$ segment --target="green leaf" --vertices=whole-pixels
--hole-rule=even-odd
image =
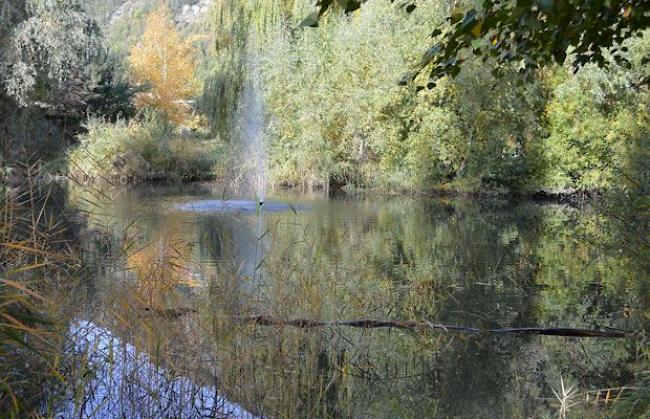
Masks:
[[[300,27],[311,27],[313,28],[318,27],[319,23],[319,12],[315,12],[311,14],[300,23]]]
[[[474,9],[470,9],[465,15],[460,26],[463,32],[467,32],[471,30],[475,25],[476,19],[476,10]]]
[[[398,80],[398,85],[401,86],[405,86],[409,84],[413,79],[413,75],[410,73],[406,73],[401,76],[399,82]]]

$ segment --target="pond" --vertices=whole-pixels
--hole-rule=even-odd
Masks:
[[[634,381],[634,366],[645,350],[640,339],[584,338],[519,334],[459,333],[425,325],[464,326],[482,330],[527,327],[560,327],[626,331],[641,330],[648,317],[647,267],[616,224],[592,207],[489,200],[364,196],[327,198],[280,191],[270,193],[264,206],[215,185],[147,186],[91,197],[85,192],[72,193],[71,202],[89,214],[89,233],[84,238],[94,269],[87,287],[86,307],[72,326],[94,324],[118,338],[128,353],[141,352],[170,382],[161,384],[159,373],[149,391],[157,392],[174,382],[193,383],[202,395],[210,387],[237,416],[284,417],[557,417],[566,407],[596,417],[602,416],[614,399],[626,397],[622,387]],[[418,322],[417,329],[347,327],[339,324],[320,327],[297,327],[308,323],[367,319]],[[144,390],[132,382],[144,379],[120,372],[132,379],[97,404],[114,406]],[[132,417],[153,417],[142,406],[121,407]],[[235,203],[226,210],[223,202]]]

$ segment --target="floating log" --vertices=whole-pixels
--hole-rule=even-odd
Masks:
[[[326,321],[322,321],[307,319],[284,319],[262,315],[241,318],[242,321],[264,326],[290,326],[300,328],[315,328],[340,326],[362,328],[392,328],[408,330],[431,330],[441,332],[455,332],[475,334],[493,334],[497,335],[510,334],[516,334],[527,335],[532,334],[554,336],[577,337],[622,338],[628,336],[624,332],[612,330],[606,330],[571,328],[534,327],[489,329],[484,329],[435,323],[393,320],[377,320],[369,319]]]
[[[193,313],[197,313],[197,310],[192,308],[176,308],[160,309],[147,307],[143,307],[144,311],[151,313],[157,316],[162,317],[173,319],[176,319],[188,314]]]

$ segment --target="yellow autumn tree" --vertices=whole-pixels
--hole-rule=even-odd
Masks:
[[[194,51],[191,40],[183,40],[173,24],[167,7],[162,7],[149,15],[145,24],[145,30],[140,42],[131,49],[130,56],[131,73],[135,82],[139,84],[149,86],[149,91],[138,94],[136,98],[136,104],[137,108],[148,107],[153,107],[165,113],[172,122],[180,123],[189,117],[190,108],[186,101],[191,98],[195,92],[195,70]]]

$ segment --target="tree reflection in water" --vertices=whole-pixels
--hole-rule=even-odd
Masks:
[[[94,293],[83,318],[104,325],[163,371],[193,380],[197,389],[212,388],[251,413],[272,417],[530,417],[557,415],[561,406],[554,393],[562,383],[577,390],[574,396],[581,402],[570,410],[582,417],[600,417],[608,406],[593,402],[596,391],[635,384],[635,371],[647,370],[647,351],[644,347],[649,298],[639,245],[628,251],[630,235],[600,209],[521,203],[396,199],[309,201],[310,211],[266,212],[261,235],[255,213],[178,213],[175,202],[188,200],[182,192],[130,191],[102,206],[115,224],[138,229],[136,250],[165,240],[184,244],[178,257],[156,260],[173,265],[169,278],[183,278],[150,301],[138,294],[142,286],[136,270],[124,270],[130,263],[115,263],[92,278]],[[363,318],[426,321],[486,328],[535,326],[620,329],[636,332],[628,339],[582,339],[546,336],[467,336],[427,331],[375,330],[340,328],[301,329],[240,322],[241,316],[261,314],[283,319],[343,320]],[[261,244],[265,252],[260,265],[256,247]],[[647,230],[647,223],[635,226],[640,236]],[[190,198],[212,198],[208,190]],[[103,224],[91,215],[91,226]]]

